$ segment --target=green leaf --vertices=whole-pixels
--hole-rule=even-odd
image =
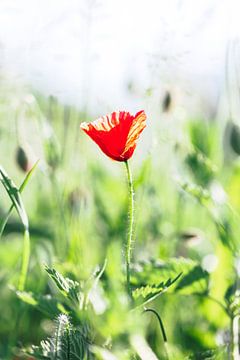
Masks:
[[[38,159],[33,166],[29,171],[26,176],[19,189],[20,193],[24,190],[27,184],[31,178],[34,172],[38,165],[39,161]]]
[[[155,299],[164,292],[168,290],[168,288],[172,285],[180,278],[181,274],[177,275],[174,279],[169,278],[166,282],[161,282],[160,284],[154,285],[148,285],[136,288],[132,293],[134,300],[142,301],[144,302],[139,305],[145,305],[151,301]]]
[[[41,312],[46,315],[52,318],[58,315],[62,312],[66,313],[67,312],[64,307],[64,305],[59,302],[50,295],[37,295],[30,292],[21,291],[17,291],[17,296],[25,303],[35,307]]]
[[[23,202],[21,198],[19,189],[18,189],[14,183],[7,174],[4,169],[0,166],[0,181],[1,181],[11,200],[13,205],[17,211],[25,229],[29,229],[29,224],[27,214],[24,207]]]
[[[93,358],[90,352],[90,348],[91,342],[88,336],[88,331],[84,327],[80,329],[74,329],[68,317],[64,314],[60,314],[56,321],[56,326],[54,335],[50,338],[40,343],[40,346],[32,346],[29,351],[25,350],[24,353],[37,358],[37,359],[56,360],[89,360],[93,359]]]
[[[213,178],[215,173],[216,173],[217,167],[212,163],[210,159],[205,156],[202,152],[198,151],[193,151],[187,155],[185,159],[185,162],[189,169],[190,169],[193,176],[196,182],[206,186],[207,185],[208,185]]]
[[[79,303],[80,284],[79,283],[61,275],[60,273],[53,268],[52,269],[46,266],[45,268],[47,272],[55,283],[58,288],[63,295],[71,300],[74,304]]]
[[[19,189],[20,194],[24,189],[32,176],[39,162],[39,160],[38,160],[27,174],[24,180]],[[5,220],[4,218],[1,225],[0,234],[0,239],[2,235],[5,227],[8,221],[12,211],[14,207],[14,203],[13,202],[9,209],[6,215]]]
[[[17,296],[24,302],[30,305],[35,306],[39,303],[38,302],[34,297],[32,293],[24,292],[25,291],[20,292],[22,291],[17,291]]]
[[[200,294],[207,292],[208,288],[208,280],[209,276],[207,272],[203,270],[199,264],[192,260],[184,258],[173,258],[165,262],[158,260],[153,260],[137,263],[132,271],[131,280],[131,284],[133,291],[133,295],[135,299],[141,298],[144,302],[153,300],[153,299],[169,289],[177,280],[179,280],[174,290],[182,293],[183,294]]]
[[[229,358],[228,346],[221,346],[216,349],[209,350],[195,353],[187,357],[186,360],[193,360],[197,359],[206,360],[225,360]]]
[[[208,284],[209,276],[208,272],[202,269],[203,268],[199,265],[195,265],[186,275],[182,277],[178,283],[175,289],[176,291],[180,291],[183,293],[187,294],[198,293],[202,293],[200,294],[207,292],[208,288]]]

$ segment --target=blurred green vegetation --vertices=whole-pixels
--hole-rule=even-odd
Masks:
[[[231,323],[239,311],[238,294],[239,260],[240,163],[236,143],[240,134],[233,126],[230,137],[225,132],[226,125],[214,120],[187,119],[183,122],[169,114],[152,114],[148,118],[148,126],[131,161],[134,180],[136,209],[134,259],[132,270],[133,304],[128,301],[125,287],[123,250],[125,245],[128,219],[128,194],[124,168],[121,163],[111,161],[79,130],[79,123],[95,116],[61,104],[54,97],[46,98],[40,94],[24,90],[13,94],[10,89],[1,99],[0,114],[0,128],[1,164],[19,187],[27,170],[40,158],[38,166],[22,194],[30,225],[31,255],[26,287],[24,292],[17,291],[23,244],[23,227],[17,213],[13,211],[2,236],[0,246],[0,290],[1,302],[0,331],[0,359],[25,358],[24,352],[34,352],[36,358],[64,358],[64,341],[62,347],[63,354],[58,357],[43,357],[41,348],[29,349],[32,344],[39,346],[41,341],[54,335],[55,327],[63,340],[69,337],[80,355],[76,359],[149,359],[152,351],[159,360],[167,358],[158,318],[151,312],[143,313],[144,305],[155,310],[161,317],[167,334],[169,359],[227,359],[231,350]],[[5,191],[1,188],[0,214],[3,220],[11,203]]]

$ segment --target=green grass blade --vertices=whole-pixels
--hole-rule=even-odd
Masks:
[[[28,218],[20,193],[26,186],[32,174],[36,167],[38,162],[37,161],[31,170],[30,170],[19,189],[18,189],[14,183],[10,178],[4,169],[0,165],[0,180],[8,194],[12,202],[11,208],[9,210],[5,219],[2,224],[1,231],[1,235],[7,222],[9,216],[14,206],[18,213],[24,227],[24,237],[22,258],[22,262],[19,281],[18,288],[19,291],[24,291],[28,270],[30,254],[30,244],[29,227],[29,223]]]
[[[23,202],[21,198],[19,190],[14,183],[7,174],[4,169],[0,166],[0,180],[2,183],[6,191],[12,202],[13,207],[14,206],[18,213],[23,225],[25,229],[28,229],[29,227],[28,219]]]
[[[27,228],[24,232],[23,252],[22,259],[22,263],[19,281],[18,286],[18,290],[20,291],[24,291],[26,280],[28,270],[30,255],[30,238],[28,229]]]
[[[37,160],[37,161],[31,169],[27,174],[19,189],[20,194],[24,189],[32,176],[39,162],[39,160]],[[0,230],[0,238],[1,238],[6,225],[8,221],[12,211],[14,207],[15,207],[13,203],[12,204],[9,209],[5,217],[2,222]]]

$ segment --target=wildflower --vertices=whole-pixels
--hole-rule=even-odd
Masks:
[[[137,112],[135,116],[130,114],[129,112],[121,111],[114,112],[111,114],[103,116],[92,122],[88,123],[83,122],[80,126],[97,144],[106,155],[112,159],[118,161],[127,161],[133,154],[136,147],[137,141],[141,133],[146,126],[146,115],[144,110]]]

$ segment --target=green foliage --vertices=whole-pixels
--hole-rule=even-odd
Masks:
[[[74,303],[78,303],[79,301],[79,294],[80,284],[77,282],[67,278],[65,278],[58,272],[54,269],[50,269],[50,268],[46,266],[46,270],[57,286],[61,293]]]
[[[22,301],[27,304],[35,307],[44,314],[51,318],[58,315],[59,313],[65,311],[63,312],[67,313],[67,310],[64,309],[64,305],[50,295],[51,294],[45,295],[35,295],[31,293],[27,292],[25,292],[17,291],[17,295],[21,301]]]
[[[208,284],[209,274],[205,271],[202,268],[196,261],[184,258],[173,258],[165,262],[154,260],[137,264],[136,268],[132,276],[132,283],[134,287],[134,293],[136,297],[142,295],[145,299],[151,292],[159,295],[170,287],[176,282],[174,289],[174,291],[178,291],[184,294],[206,293],[208,289]]]
[[[240,178],[239,161],[237,156],[228,163],[223,161],[225,150],[218,124],[192,120],[182,129],[179,122],[172,120],[172,126],[163,119],[154,125],[152,151],[146,156],[144,146],[139,145],[131,162],[134,180],[136,209],[135,224],[135,240],[131,273],[132,300],[126,292],[123,257],[127,223],[127,189],[121,164],[108,161],[83,135],[80,140],[79,123],[84,120],[91,119],[91,115],[61,104],[54,98],[47,99],[38,94],[31,102],[20,103],[16,113],[7,105],[4,117],[10,112],[24,130],[24,135],[41,161],[41,169],[33,181],[29,181],[36,166],[29,172],[19,189],[1,166],[0,174],[2,187],[0,207],[0,216],[3,229],[0,246],[0,286],[2,310],[0,321],[0,358],[8,360],[22,355],[20,348],[25,347],[25,358],[48,359],[111,359],[128,360],[144,358],[144,352],[163,360],[166,356],[160,326],[155,317],[141,314],[146,304],[151,302],[151,309],[160,315],[167,335],[169,355],[173,359],[224,359],[229,356],[230,318],[239,314],[238,264],[239,260],[239,184]],[[22,182],[18,168],[11,159],[11,154],[15,154],[17,139],[13,125],[2,122],[0,126],[2,163],[18,184]],[[30,222],[31,244],[31,257],[27,281],[27,289],[8,290],[17,287],[22,246],[19,240],[23,225],[28,227],[28,218]],[[230,138],[233,151],[237,151],[237,133]],[[16,114],[23,111],[20,120]],[[21,193],[24,187],[24,205]]]
[[[87,332],[74,329],[69,319],[66,315],[60,314],[56,320],[55,331],[53,336],[47,340],[41,342],[40,346],[32,346],[31,350],[25,352],[32,356],[38,359],[55,360],[88,360],[93,359],[90,353],[89,347],[90,343]]]
[[[196,354],[189,357],[186,360],[224,360],[228,358],[228,354],[227,349],[226,347],[219,347],[221,348],[198,353],[196,353]]]
[[[38,161],[37,161],[27,174],[24,180],[19,188],[19,193],[21,193],[24,189],[31,178],[38,164]],[[13,202],[8,211],[7,214],[3,220],[1,226],[0,235],[0,239],[2,235],[5,227],[8,221],[12,211],[15,206],[14,202]],[[21,204],[23,206],[21,199],[20,198]],[[25,211],[24,208],[23,211]],[[14,191],[16,191],[15,189]],[[19,195],[18,196],[19,198]]]
[[[29,225],[28,218],[23,202],[21,198],[20,192],[19,190],[11,179],[7,174],[5,170],[1,167],[0,168],[0,180],[4,187],[13,205],[18,213],[23,225],[25,229],[28,229]]]
[[[134,300],[137,300],[142,299],[143,303],[140,305],[144,305],[154,300],[155,299],[164,292],[168,290],[168,288],[172,285],[178,280],[181,275],[180,273],[176,278],[172,279],[168,279],[166,282],[162,282],[158,284],[150,285],[143,286],[135,288],[132,293],[133,295]]]
[[[211,180],[213,180],[215,172],[217,171],[216,167],[203,153],[199,152],[193,151],[186,156],[185,161],[186,165],[188,166],[191,171],[192,174],[198,183],[205,185],[209,184]]]

